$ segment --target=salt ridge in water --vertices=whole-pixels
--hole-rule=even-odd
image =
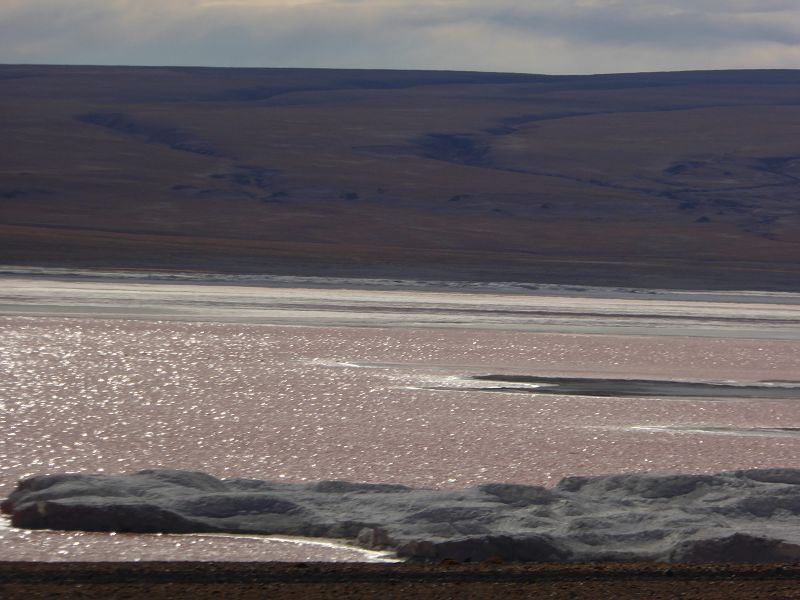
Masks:
[[[130,475],[47,475],[24,480],[2,506],[17,527],[152,532],[235,532],[345,538],[370,548],[390,548],[402,557],[420,560],[483,560],[494,557],[511,561],[557,561],[780,562],[800,559],[800,469],[744,470],[713,475],[637,474],[564,478],[554,489],[513,484],[486,484],[466,490],[420,490],[403,486],[326,481],[309,484],[291,484],[252,480],[220,480],[198,472],[149,470]]]

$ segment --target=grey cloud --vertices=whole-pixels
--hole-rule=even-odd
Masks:
[[[656,69],[714,68],[795,66],[800,58],[800,5],[794,0],[665,0],[658,3],[624,0],[341,0],[72,0],[5,0],[0,7],[0,62],[71,62],[105,64],[170,64],[187,65],[439,68],[552,72],[587,72]]]
[[[569,39],[575,43],[609,45],[623,45],[639,44],[669,48],[688,45],[701,48],[727,46],[750,42],[768,42],[794,45],[800,43],[800,28],[795,17],[794,23],[786,23],[783,19],[753,20],[754,10],[721,13],[709,11],[688,10],[651,12],[621,3],[614,6],[597,7],[566,13],[528,9],[501,10],[486,17],[504,26],[534,33],[545,33]],[[783,13],[777,6],[769,14]],[[759,11],[754,14],[763,14],[768,11]],[[742,18],[743,14],[751,19]]]

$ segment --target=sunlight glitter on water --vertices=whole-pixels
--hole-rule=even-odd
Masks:
[[[800,371],[800,343],[788,341],[560,334],[478,330],[281,327],[205,323],[9,317],[0,319],[0,399],[6,408],[0,412],[0,472],[5,495],[22,476],[55,472],[124,472],[158,467],[202,470],[218,476],[300,481],[338,479],[456,488],[491,481],[552,484],[563,476],[648,469],[696,472],[768,466],[799,466],[800,439],[784,435],[718,435],[708,428],[799,428],[798,401],[714,401],[660,398],[602,398],[486,393],[473,389],[437,391],[430,384],[494,372],[550,375],[769,381],[793,380]],[[80,539],[42,542],[55,553]],[[192,544],[202,555],[205,541]]]

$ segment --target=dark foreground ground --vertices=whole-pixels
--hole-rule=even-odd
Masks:
[[[637,564],[472,564],[410,565],[238,563],[24,563],[0,562],[0,599],[73,598],[147,598],[151,600],[182,598],[271,599],[297,598],[306,600],[325,599],[397,598],[410,599],[435,598],[494,599],[537,598],[560,599],[640,598],[659,599],[764,599],[777,600],[800,599],[800,565],[705,565],[701,566]]]

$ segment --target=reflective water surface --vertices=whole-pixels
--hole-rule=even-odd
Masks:
[[[800,342],[794,340],[535,332],[465,327],[451,328],[298,326],[229,323],[24,316],[0,316],[0,496],[10,493],[19,477],[52,472],[121,472],[158,467],[197,469],[219,476],[293,480],[341,479],[455,488],[496,480],[551,485],[563,476],[649,469],[705,472],[768,466],[800,467],[800,398],[769,399],[660,397],[602,397],[485,391],[470,376],[494,374],[558,377],[646,379],[736,383],[793,382],[800,378]],[[285,542],[213,537],[133,536],[12,531],[0,529],[0,560],[88,560],[100,556],[131,560],[227,558],[231,560],[303,559],[364,560],[352,550]]]

